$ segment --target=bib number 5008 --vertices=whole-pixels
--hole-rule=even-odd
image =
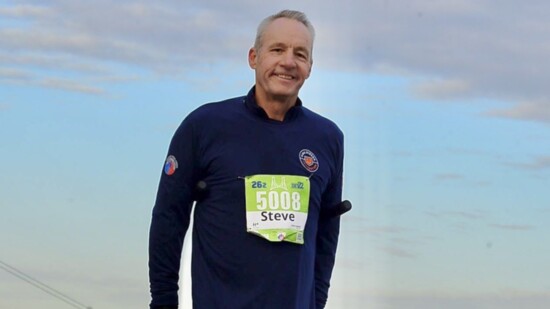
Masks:
[[[292,210],[299,211],[301,207],[300,196],[299,192],[292,192],[292,196],[288,191],[276,192],[278,191],[256,191],[257,210],[264,210],[268,207],[272,210],[282,209],[284,210],[288,210],[292,207]]]

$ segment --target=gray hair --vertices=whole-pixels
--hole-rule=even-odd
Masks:
[[[307,17],[303,12],[291,10],[283,10],[278,13],[267,17],[260,23],[257,29],[257,32],[255,40],[254,47],[257,51],[261,46],[262,42],[262,37],[268,25],[272,23],[275,20],[279,18],[286,18],[298,21],[305,25],[311,35],[312,39],[312,45],[315,35],[315,31],[313,26]]]

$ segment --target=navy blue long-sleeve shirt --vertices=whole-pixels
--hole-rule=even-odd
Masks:
[[[334,123],[303,107],[300,100],[286,113],[284,121],[269,120],[265,111],[256,104],[253,87],[248,95],[202,106],[188,115],[176,132],[171,142],[165,167],[160,180],[150,231],[149,250],[149,273],[152,299],[151,306],[178,305],[178,281],[183,240],[189,225],[192,206],[195,198],[194,189],[199,180],[205,181],[208,187],[208,194],[196,203],[194,215],[192,257],[191,269],[193,306],[199,309],[227,308],[296,309],[319,309],[325,306],[337,247],[340,219],[321,216],[321,212],[336,206],[341,201],[343,162],[343,134]],[[310,180],[309,210],[303,238],[305,243],[272,242],[247,232],[245,205],[244,177],[258,174],[307,176]],[[301,156],[304,151],[310,155],[309,162]]]

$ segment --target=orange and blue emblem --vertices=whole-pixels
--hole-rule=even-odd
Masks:
[[[307,149],[304,149],[300,151],[299,156],[300,161],[303,167],[310,172],[314,173],[313,172],[317,171],[319,167],[319,163],[314,153]]]
[[[166,160],[165,162],[164,169],[164,173],[169,176],[173,175],[178,167],[178,164],[176,159],[173,155],[169,155]]]

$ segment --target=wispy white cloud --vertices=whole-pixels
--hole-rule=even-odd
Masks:
[[[437,180],[440,181],[450,181],[463,179],[465,177],[461,174],[453,173],[443,173],[439,174],[437,174],[433,177]]]
[[[23,80],[28,80],[30,77],[29,73],[21,69],[5,68],[0,67],[0,81],[3,80],[7,80],[11,81],[16,80],[18,81]]]
[[[238,41],[238,32],[219,26],[223,20],[231,20],[230,12],[186,4],[152,4],[148,2],[123,2],[115,6],[109,1],[98,1],[92,6],[66,1],[50,1],[47,8],[53,13],[46,16],[28,16],[33,26],[22,28],[3,29],[0,33],[2,47],[23,52],[38,51],[55,54],[63,54],[76,55],[101,61],[115,61],[160,70],[181,71],[187,66],[201,62],[206,63],[218,59],[231,60],[235,55],[234,51],[237,47],[245,60],[246,50],[234,43]],[[233,27],[240,22],[235,20]],[[251,27],[251,38],[254,27]],[[234,35],[225,35],[229,32]]]
[[[366,227],[366,229],[367,233],[375,235],[381,235],[396,234],[400,234],[411,230],[408,228],[401,227],[395,226],[372,226],[370,227]]]
[[[43,86],[50,88],[55,88],[69,91],[74,92],[78,92],[87,94],[100,95],[106,93],[103,89],[96,87],[69,80],[63,79],[44,79],[37,84]]]
[[[364,261],[347,257],[345,256],[338,256],[336,260],[337,265],[336,266],[337,268],[342,267],[356,271],[364,269],[366,265],[365,265]]]
[[[401,258],[414,258],[417,256],[416,255],[409,251],[405,250],[405,249],[393,246],[388,246],[380,248],[382,251],[392,256],[398,257]]]
[[[34,29],[32,32],[25,29],[6,29],[0,31],[0,39],[4,48],[22,52],[34,52],[50,53],[58,57],[60,53],[103,61],[112,61],[127,62],[136,64],[142,61],[149,64],[152,60],[166,55],[162,54],[158,51],[143,45],[139,45],[137,42],[112,40],[84,33],[75,33],[60,31],[55,32],[44,29]]]
[[[475,220],[480,219],[485,217],[484,213],[479,212],[457,211],[426,211],[425,214],[429,216],[438,218],[445,217],[456,217],[466,219],[471,219]]]
[[[525,102],[519,103],[509,108],[501,109],[495,109],[488,111],[485,113],[487,116],[496,117],[507,118],[519,120],[539,122],[545,123],[550,125],[550,100],[546,100],[544,101],[535,101]]]
[[[38,68],[50,71],[55,71],[60,70],[80,73],[92,76],[95,75],[102,76],[100,75],[112,74],[112,71],[105,65],[95,62],[87,61],[81,58],[77,58],[66,55],[53,55],[36,53],[26,54],[0,52],[0,65],[3,65],[7,67],[16,66],[29,70],[31,68]]]
[[[12,6],[0,7],[0,16],[7,17],[16,18],[39,17],[44,17],[52,15],[52,10],[46,7],[42,6],[27,4],[17,5]]]
[[[50,88],[87,94],[101,95],[106,93],[103,88],[97,86],[93,86],[94,82],[77,81],[64,78],[44,78],[28,70],[20,69],[0,68],[0,81],[8,82],[13,84],[29,86]],[[101,80],[102,82],[108,80],[104,76]],[[123,77],[118,77],[115,79],[119,80]]]
[[[489,224],[489,226],[495,228],[504,230],[515,231],[530,231],[535,229],[535,226],[522,224],[502,224],[492,223],[494,224]]]
[[[509,162],[505,163],[506,165],[523,169],[535,171],[539,171],[546,170],[550,169],[550,156],[541,156],[533,158],[531,162],[523,163],[513,162]]]
[[[413,84],[412,88],[412,92],[421,98],[424,98],[434,100],[443,101],[456,99],[460,99],[469,93],[472,87],[467,81],[463,80],[433,80],[431,81],[426,81]]]
[[[10,104],[6,103],[0,102],[0,112],[2,111],[6,111],[12,108],[12,106]]]
[[[419,240],[405,239],[407,238],[397,237],[392,237],[388,239],[393,243],[397,245],[415,245],[420,243],[420,241]]]

